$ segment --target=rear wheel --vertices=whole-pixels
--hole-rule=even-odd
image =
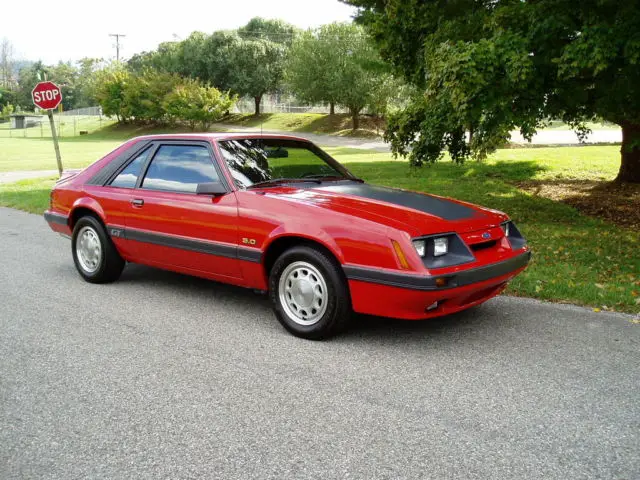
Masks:
[[[72,254],[76,268],[84,280],[93,283],[105,283],[112,282],[118,279],[126,263],[120,256],[101,223],[94,216],[84,216],[77,221],[73,231],[72,240]]]
[[[270,273],[269,285],[270,297],[277,318],[288,331],[297,336],[309,339],[321,339],[330,337],[342,331],[348,324],[351,312],[350,299],[346,280],[340,267],[334,259],[319,249],[307,246],[298,246],[285,251],[276,261]]]

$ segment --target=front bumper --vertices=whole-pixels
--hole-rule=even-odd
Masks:
[[[441,275],[420,275],[345,265],[344,269],[349,282],[353,309],[360,313],[404,319],[424,319],[453,313],[480,304],[501,292],[510,280],[524,270],[529,263],[531,252],[527,250],[504,261],[484,266]],[[444,286],[438,286],[435,279],[444,279]],[[427,310],[434,302],[438,302],[437,307]]]

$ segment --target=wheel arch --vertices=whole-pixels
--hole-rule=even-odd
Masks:
[[[104,217],[104,212],[103,210],[97,201],[91,198],[83,198],[75,201],[69,214],[68,224],[72,231],[77,221],[83,216],[90,215],[96,218],[104,225],[106,225]]]
[[[340,270],[344,273],[340,259],[340,255],[329,246],[315,238],[311,238],[297,234],[284,234],[272,240],[267,246],[263,255],[263,265],[266,279],[268,277],[274,264],[279,256],[287,250],[296,246],[308,246],[316,248],[322,251],[335,261]]]

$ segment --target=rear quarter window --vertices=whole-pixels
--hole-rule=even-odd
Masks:
[[[139,176],[141,172],[142,167],[150,154],[152,148],[147,148],[133,159],[114,179],[111,183],[110,186],[122,188],[135,188]]]

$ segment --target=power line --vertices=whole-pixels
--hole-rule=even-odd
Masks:
[[[124,34],[109,34],[109,36],[117,38],[116,39],[116,59],[119,63],[120,55],[120,38],[127,36]]]

